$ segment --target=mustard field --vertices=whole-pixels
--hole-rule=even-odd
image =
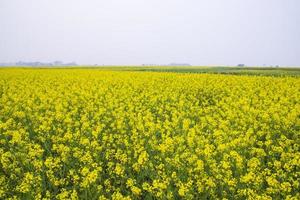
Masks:
[[[245,76],[209,74],[191,74],[160,72],[133,72],[92,69],[0,69],[0,199],[157,199],[300,199],[300,77]]]

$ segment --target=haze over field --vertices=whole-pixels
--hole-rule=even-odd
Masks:
[[[74,61],[83,64],[116,64],[120,65],[141,64],[148,64],[189,63],[195,65],[235,65],[239,63],[244,63],[248,65],[263,65],[300,66],[300,15],[299,11],[300,1],[296,0],[213,0],[209,1],[199,0],[166,0],[162,1],[158,0],[112,0],[108,1],[90,0],[53,0],[49,1],[29,0],[0,0],[0,62],[34,61],[51,62],[57,60],[68,62]]]
[[[299,121],[300,111],[300,0],[105,0],[0,0],[0,199],[19,199],[26,200],[39,199],[76,200],[191,199],[299,199],[300,137]]]

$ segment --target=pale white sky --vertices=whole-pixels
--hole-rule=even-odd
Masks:
[[[196,65],[235,65],[239,63],[244,63],[248,65],[281,65],[300,66],[300,0],[294,0],[140,0],[0,0],[0,62],[33,61],[41,61],[48,62],[58,60],[66,62],[73,61],[84,64],[148,64],[152,63],[167,64],[172,62],[189,63]]]

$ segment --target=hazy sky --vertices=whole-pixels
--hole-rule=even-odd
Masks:
[[[300,0],[25,0],[0,0],[0,62],[33,61],[42,61],[46,62],[58,60],[66,62],[74,61],[83,64],[148,64],[152,63],[165,64],[172,62],[186,62],[195,65],[235,65],[239,63],[244,63],[248,65],[283,65],[300,66]]]

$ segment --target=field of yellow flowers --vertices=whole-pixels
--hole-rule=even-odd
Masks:
[[[0,69],[0,199],[169,199],[300,199],[300,77],[275,77],[145,72],[105,71],[94,69]]]

